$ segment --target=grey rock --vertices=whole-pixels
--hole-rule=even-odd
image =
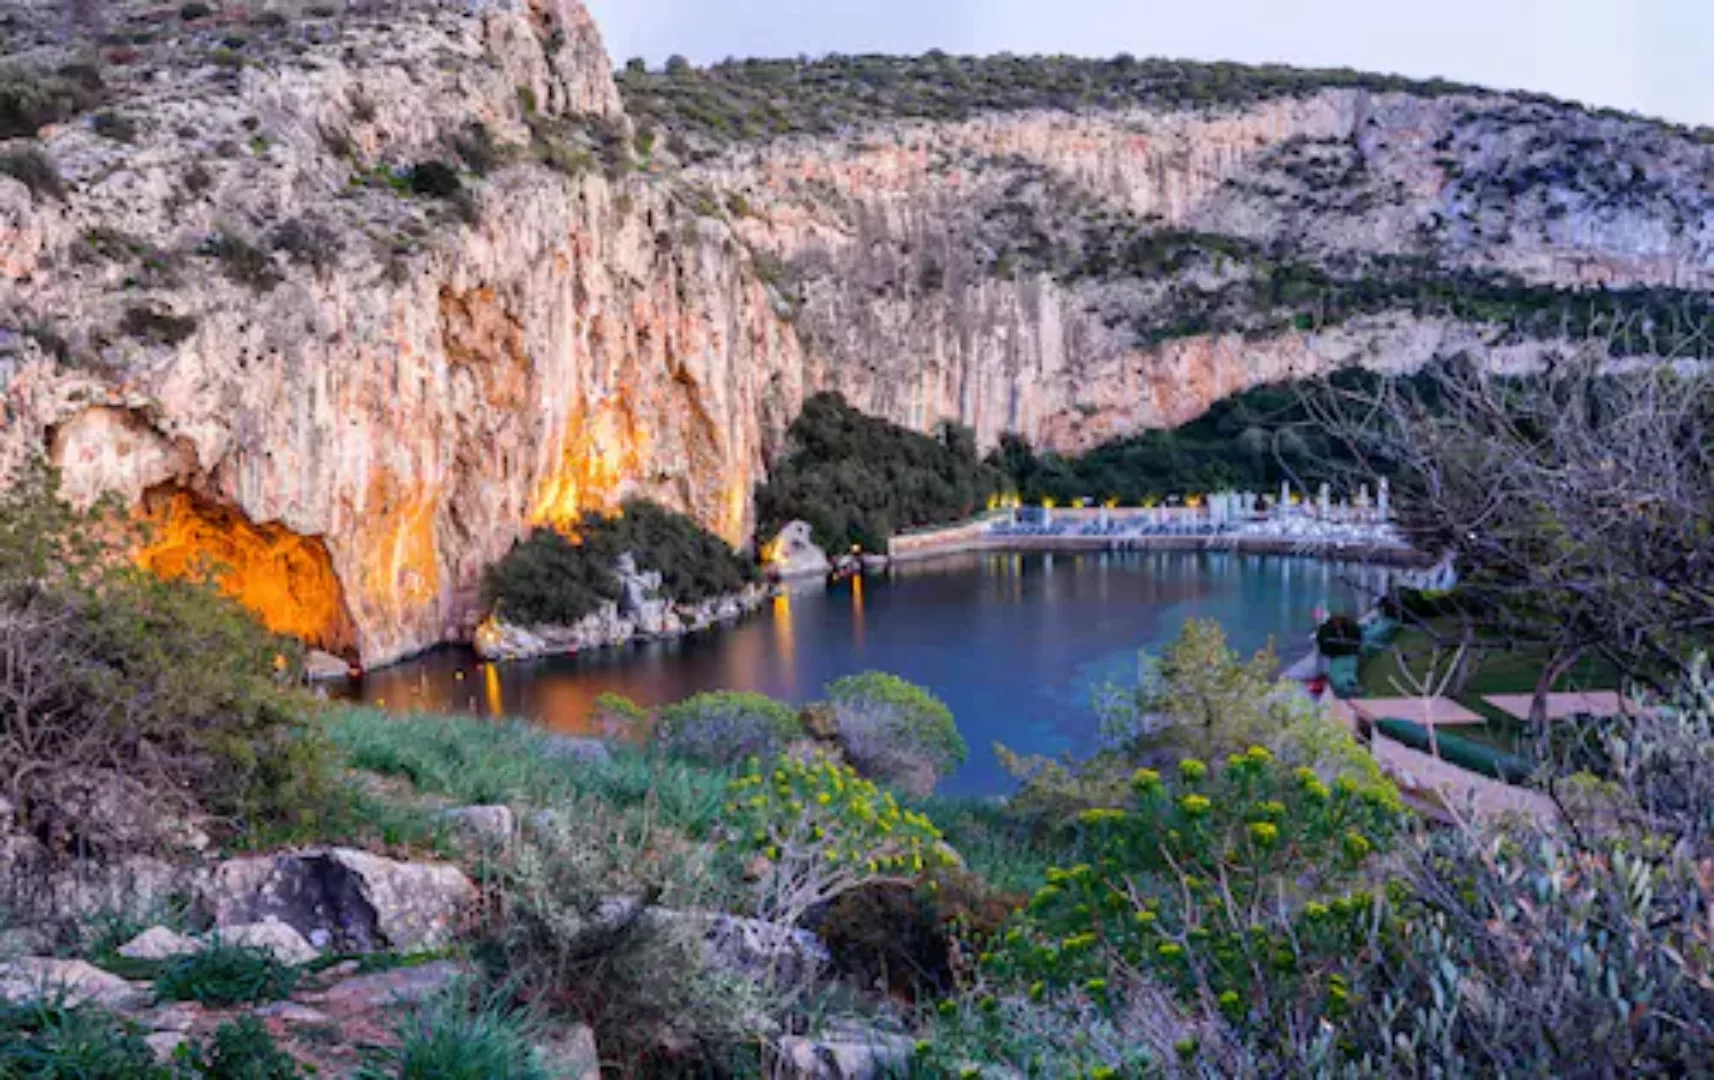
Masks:
[[[544,741],[544,755],[552,759],[567,759],[583,763],[605,763],[611,760],[611,752],[605,742],[597,739],[566,735],[552,735]]]
[[[174,1031],[159,1031],[144,1037],[144,1041],[158,1062],[163,1064],[170,1063],[181,1046],[187,1043],[189,1038],[186,1033]]]
[[[306,1005],[290,1001],[277,1001],[260,1006],[254,1010],[254,1015],[266,1019],[276,1019],[288,1024],[324,1024],[330,1021],[326,1013]]]
[[[515,818],[510,808],[503,805],[456,807],[442,812],[439,816],[445,821],[462,837],[483,846],[494,847],[503,847],[509,843],[514,834],[516,826]]]
[[[300,995],[304,1001],[324,1008],[331,1013],[370,1011],[420,1002],[444,992],[466,974],[465,969],[451,961],[437,961],[412,967],[406,967],[349,978],[324,991]]]
[[[159,1005],[138,1014],[136,1018],[139,1024],[155,1031],[189,1032],[205,1017],[205,1009],[195,1002],[175,1002]]]
[[[776,1041],[774,1068],[769,1074],[781,1080],[876,1080],[880,1077],[898,1075],[908,1068],[915,1044],[909,1037],[870,1031],[839,1031],[816,1036],[786,1036]]]
[[[335,682],[345,680],[351,677],[351,665],[344,659],[319,650],[310,650],[306,655],[304,663],[305,677],[312,682]]]
[[[782,579],[825,577],[831,569],[831,564],[825,551],[814,542],[812,526],[802,521],[794,521],[784,525],[775,538],[763,547],[764,558],[770,570]]]
[[[600,1080],[599,1055],[593,1031],[585,1025],[573,1024],[566,1028],[555,1031],[551,1037],[538,1044],[538,1056],[548,1075],[555,1080]]]
[[[217,932],[218,939],[225,944],[267,951],[280,963],[290,966],[302,966],[319,958],[320,953],[298,930],[276,918],[270,918],[258,923],[221,927]]]
[[[137,935],[117,950],[118,955],[131,959],[151,961],[159,961],[196,953],[206,948],[202,942],[176,933],[162,926],[154,926]]]
[[[0,964],[0,999],[16,1004],[59,999],[70,1005],[90,1003],[118,1011],[140,1008],[148,1004],[152,997],[152,990],[145,984],[134,984],[83,961],[45,958],[25,958]]]
[[[685,929],[703,936],[706,963],[750,981],[796,986],[809,985],[831,960],[826,946],[811,932],[761,920],[743,918],[722,913],[687,912],[652,907],[646,917],[663,927]]]
[[[433,950],[448,945],[475,895],[475,888],[463,872],[451,865],[401,862],[350,849],[332,848],[236,859],[221,864],[201,883],[198,905],[217,927],[239,926],[276,918],[306,937],[323,931],[336,949],[352,952]]]

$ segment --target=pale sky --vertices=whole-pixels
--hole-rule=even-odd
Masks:
[[[585,0],[599,22],[615,65],[638,55],[657,65],[676,52],[702,64],[730,57],[820,55],[832,52],[920,53],[936,48],[952,53],[1066,53],[1104,57],[1124,52],[1145,56],[1348,67],[1420,77],[1438,76],[1504,89],[1526,89],[1679,121],[1714,125],[1714,0]]]

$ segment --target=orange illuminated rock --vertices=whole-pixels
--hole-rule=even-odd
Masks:
[[[212,573],[223,590],[257,613],[270,630],[297,638],[324,651],[350,657],[356,655],[356,634],[326,548],[319,539],[300,536],[276,524],[255,525],[234,510],[209,503],[182,489],[156,489],[145,496],[143,510],[149,540],[137,556],[139,566],[166,577],[182,577]]]

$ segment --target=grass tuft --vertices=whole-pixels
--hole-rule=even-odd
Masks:
[[[524,1014],[506,1008],[499,1000],[473,1001],[468,991],[455,991],[412,1010],[397,1025],[398,1046],[373,1050],[357,1080],[549,1080],[535,1047],[535,1024]]]
[[[296,988],[301,976],[299,971],[279,962],[267,950],[214,941],[204,951],[169,961],[155,979],[156,994],[164,1000],[187,1001],[218,1007],[247,1003],[269,1002],[284,999]]]

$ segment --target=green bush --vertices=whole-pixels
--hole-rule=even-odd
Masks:
[[[454,992],[408,1011],[396,1026],[397,1046],[372,1051],[367,1062],[357,1075],[359,1080],[550,1080],[535,1046],[536,1028],[526,1017],[495,1002],[471,1002],[467,992]]]
[[[150,789],[162,814],[201,810],[244,828],[263,820],[292,820],[315,801],[326,782],[325,755],[292,678],[302,648],[268,634],[248,611],[207,583],[158,579],[116,557],[128,532],[108,506],[77,512],[59,497],[56,476],[37,465],[0,496],[0,647],[21,658],[0,672],[0,685],[18,707],[0,715],[0,740],[23,755],[0,781],[27,828],[48,839],[57,853],[116,854],[124,841],[101,834],[102,824],[54,794],[87,785],[90,777],[112,769]]]
[[[590,1024],[605,1060],[624,1062],[634,1075],[682,1076],[717,1075],[702,1058],[712,1049],[745,1040],[754,1017],[766,1013],[760,985],[707,967],[703,927],[694,914],[677,919],[650,916],[646,902],[654,899],[678,909],[725,910],[734,898],[723,891],[739,869],[710,863],[737,862],[728,852],[689,848],[667,836],[651,813],[628,821],[594,800],[562,808],[560,817],[529,833],[500,871],[492,939],[498,955],[497,973],[548,1015]]]
[[[279,1047],[266,1027],[254,1015],[246,1015],[220,1025],[209,1041],[184,1052],[181,1064],[202,1080],[297,1080],[315,1075]]]
[[[734,766],[752,758],[770,760],[784,752],[790,742],[805,736],[797,711],[758,692],[714,691],[701,694],[661,710],[656,729],[656,742],[670,755],[725,766]]]
[[[210,237],[199,249],[199,253],[218,259],[228,279],[260,292],[266,292],[277,286],[283,278],[270,255],[234,231],[223,230]]]
[[[136,121],[123,113],[109,110],[95,114],[91,119],[91,125],[96,134],[119,142],[130,143],[135,140],[139,129]]]
[[[56,72],[20,71],[0,74],[0,141],[17,138],[32,138],[42,127],[62,122],[94,106],[102,99],[105,88],[97,69],[87,65],[67,65]]]
[[[1316,639],[1318,650],[1321,655],[1328,657],[1353,656],[1362,652],[1363,638],[1362,629],[1355,618],[1347,614],[1333,614],[1317,628]]]
[[[893,794],[858,776],[853,769],[821,758],[813,761],[782,761],[768,767],[755,762],[730,785],[726,807],[729,842],[761,855],[767,866],[757,880],[757,915],[788,927],[800,924],[808,913],[857,888],[879,883],[916,883],[928,871],[946,866],[953,860],[941,844],[941,834],[924,814],[902,807]]]
[[[929,691],[896,676],[876,671],[840,678],[826,689],[826,696],[833,709],[840,743],[851,762],[863,773],[889,783],[930,780],[948,774],[964,762],[969,751],[949,709]],[[926,768],[933,775],[925,778],[921,771]]]
[[[925,436],[852,409],[837,393],[822,393],[809,398],[788,432],[788,448],[756,495],[759,535],[770,536],[792,520],[805,520],[812,526],[817,542],[831,551],[843,551],[855,545],[877,553],[885,550],[888,538],[903,530],[966,520],[982,509],[1003,484],[1001,474],[978,461],[973,433],[955,425],[943,425],[937,437]]]
[[[38,197],[48,197],[63,202],[66,191],[57,165],[41,151],[32,147],[0,153],[0,174],[8,175],[22,184]]]
[[[141,1037],[110,1013],[88,1006],[72,1008],[59,1003],[17,1004],[0,1003],[0,1076],[22,1080],[89,1080],[93,1078],[125,1078],[129,1080],[169,1080],[168,1071],[157,1064],[150,1048]]]
[[[208,1006],[221,1007],[254,1002],[269,1002],[284,999],[295,989],[300,978],[299,971],[280,962],[266,949],[229,944],[216,940],[205,949],[167,962],[158,973],[154,982],[156,994],[162,999],[172,1001],[193,1001]]]
[[[456,169],[442,161],[425,161],[415,165],[408,171],[407,180],[410,190],[418,196],[447,199],[455,198],[463,193],[463,185]]]
[[[1535,770],[1531,763],[1502,751],[1469,740],[1443,729],[1438,729],[1432,733],[1422,725],[1406,719],[1386,718],[1374,723],[1378,732],[1414,749],[1430,753],[1438,746],[1438,755],[1447,761],[1508,784],[1524,784],[1530,780]]]
[[[120,325],[121,330],[133,337],[151,344],[164,345],[177,345],[189,339],[195,332],[197,321],[195,316],[178,316],[152,307],[132,306],[127,309]]]
[[[537,529],[488,570],[484,578],[485,596],[503,618],[515,623],[539,625],[570,625],[622,596],[616,568],[621,556],[629,552],[639,570],[660,572],[663,594],[678,604],[692,604],[714,597],[738,592],[757,579],[756,567],[691,519],[644,500],[625,502],[619,514],[610,517],[588,512],[570,531],[575,539],[555,529]]]

